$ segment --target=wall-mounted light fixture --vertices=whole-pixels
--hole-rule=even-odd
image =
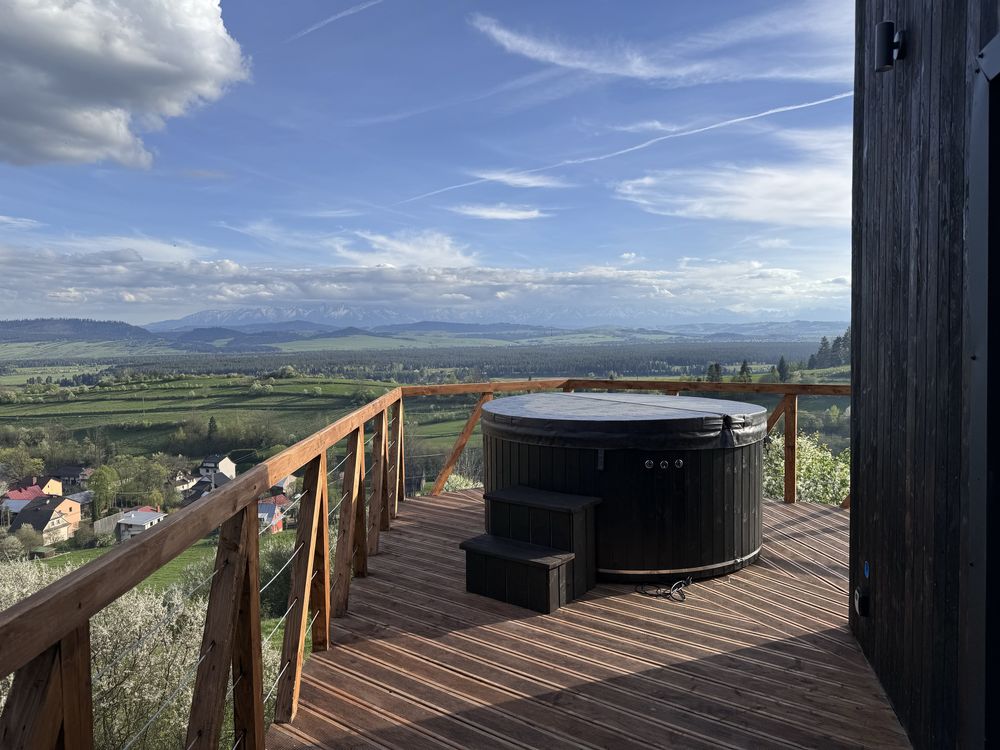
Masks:
[[[893,69],[895,61],[904,58],[904,35],[902,31],[896,32],[894,21],[884,21],[876,24],[875,35],[876,39],[875,60],[875,72],[885,72]]]

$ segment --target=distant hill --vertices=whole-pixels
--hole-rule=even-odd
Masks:
[[[45,319],[15,320],[0,321],[0,342],[19,343],[23,342],[74,341],[92,342],[103,341],[133,341],[147,343],[160,337],[143,328],[119,321],[102,321],[87,319],[59,318]]]

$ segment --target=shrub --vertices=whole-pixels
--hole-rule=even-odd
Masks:
[[[447,492],[475,488],[482,484],[474,479],[458,473],[452,473],[445,482],[444,489]]]
[[[43,545],[44,542],[42,534],[37,531],[33,528],[29,526],[23,526],[15,532],[15,536],[22,546],[26,553],[35,548]]]
[[[819,435],[799,434],[797,438],[796,465],[797,499],[801,501],[838,504],[850,493],[850,450],[846,449],[836,456],[829,447],[821,441]],[[784,491],[784,437],[776,437],[769,440],[764,452],[764,496],[773,499],[782,498]]]
[[[115,536],[111,533],[104,533],[96,535],[93,546],[101,548],[113,546],[116,542]]]

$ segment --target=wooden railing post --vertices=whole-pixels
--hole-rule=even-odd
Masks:
[[[314,613],[311,630],[312,649],[313,653],[325,651],[329,648],[331,582],[329,536],[329,496],[326,455],[324,450],[322,457],[321,470],[318,476],[317,517],[317,526],[313,562],[313,574],[310,579],[310,591],[309,595],[310,611]]]
[[[16,671],[13,684],[0,719],[0,747],[24,750],[59,748],[63,750],[90,750],[93,746],[93,722],[89,622],[73,631],[26,665]]]
[[[372,446],[372,464],[368,511],[367,552],[370,557],[378,554],[380,532],[382,528],[382,515],[388,499],[387,490],[387,456],[388,426],[387,411],[382,411],[375,419],[375,431]]]
[[[465,447],[480,417],[483,405],[494,397],[492,392],[486,392],[481,394],[455,444],[449,457],[438,476],[433,487],[432,494],[437,495],[441,493],[448,478],[451,474]]]
[[[320,518],[323,506],[322,497],[326,490],[326,451],[324,450],[307,465],[304,480],[305,489],[301,501],[294,556],[291,568],[291,582],[283,642],[281,666],[284,671],[278,679],[274,718],[276,722],[287,723],[293,720],[297,711],[307,623],[307,615],[310,610],[310,594],[313,588],[313,576],[319,527],[326,524],[326,517]]]
[[[224,712],[224,706],[232,661],[235,630],[248,563],[249,534],[257,535],[256,503],[254,502],[228,519],[221,526],[215,565],[215,571],[209,596],[192,704],[188,725],[185,748],[217,748]]]
[[[390,519],[395,519],[398,514],[398,504],[404,500],[404,482],[403,478],[404,470],[403,461],[405,453],[403,443],[403,401],[401,396],[392,408],[392,416],[390,428],[390,433],[392,437],[392,446],[390,451],[392,468],[390,475],[388,513]]]
[[[337,543],[335,553],[331,602],[332,613],[334,617],[343,617],[347,611],[354,550],[354,527],[357,505],[363,502],[362,491],[364,441],[363,428],[353,430],[348,439],[347,455],[343,478],[342,498],[338,518]]]
[[[766,426],[766,430],[768,435],[783,414],[784,414],[788,404],[789,396],[786,395],[780,400],[778,404],[768,417]]]
[[[784,432],[784,500],[787,504],[796,502],[797,493],[796,478],[796,450],[797,428],[797,406],[798,396],[790,393],[786,397]]]
[[[357,501],[354,506],[355,514],[353,528],[353,576],[358,577],[365,577],[367,573],[367,526],[365,481],[367,472],[365,451],[364,430],[362,425],[360,433],[362,440],[361,447],[356,456],[359,485]]]
[[[232,660],[234,736],[240,747],[249,750],[264,750],[263,666],[262,661],[259,564],[259,534],[255,524],[247,524],[246,566],[235,625]],[[246,510],[250,518],[257,520],[257,503],[253,502]]]

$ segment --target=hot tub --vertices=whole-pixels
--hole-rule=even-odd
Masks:
[[[487,492],[520,485],[544,490],[601,497],[596,514],[596,560],[599,579],[612,581],[665,581],[716,576],[742,568],[758,558],[762,536],[761,503],[766,410],[754,404],[715,399],[622,393],[543,393],[495,399],[483,406],[484,481]]]

